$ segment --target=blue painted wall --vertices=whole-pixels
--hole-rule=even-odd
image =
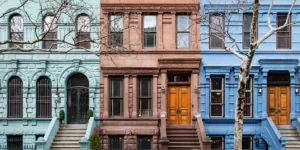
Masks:
[[[212,135],[221,135],[225,136],[226,149],[233,149],[234,120],[235,106],[237,87],[240,59],[228,52],[222,49],[209,49],[209,40],[207,39],[201,41],[201,56],[202,60],[200,69],[201,75],[200,111],[204,121],[207,134]],[[290,91],[291,106],[290,119],[293,120],[300,115],[299,94],[295,92],[296,88],[299,88],[299,65],[300,51],[298,46],[300,42],[300,36],[299,32],[300,24],[296,24],[291,26],[292,40],[292,49],[276,49],[276,33],[270,37],[260,45],[253,60],[251,74],[253,77],[253,117],[251,118],[245,119],[244,130],[244,135],[251,135],[255,138],[259,139],[260,143],[259,145],[253,144],[255,149],[266,149],[263,141],[267,142],[273,140],[264,135],[262,121],[268,117],[267,110],[267,75],[270,70],[274,71],[279,70],[289,71],[291,80],[290,85]],[[224,100],[225,109],[223,118],[214,118],[210,117],[210,88],[209,81],[211,75],[220,75],[224,76],[225,87]],[[235,13],[230,20],[229,30],[231,34],[237,41],[238,45],[242,48],[242,27],[243,13],[251,13],[253,10],[248,10]],[[201,4],[201,14],[206,16],[210,13],[218,11],[221,12],[227,11],[233,8],[236,8],[236,5],[227,5],[233,2],[229,0],[220,1],[215,1],[211,4],[207,0],[203,0]],[[266,16],[269,8],[270,0],[262,1],[259,12],[258,37],[259,38],[269,31],[266,23],[267,21]],[[276,19],[277,13],[287,13],[289,10],[293,0],[280,1],[282,0],[275,0],[274,6],[272,10],[271,19],[272,26],[276,28]],[[297,2],[292,14],[291,21],[300,20],[300,2]],[[209,29],[207,23],[201,23],[201,39],[208,37]],[[243,5],[247,8],[252,5]],[[229,39],[225,41],[230,45]],[[258,92],[260,87],[263,92]],[[247,52],[247,48],[241,51]],[[270,149],[275,148],[270,145]]]
[[[35,135],[41,135],[45,134],[47,128],[52,118],[46,119],[41,119],[35,118],[36,114],[36,82],[39,77],[43,76],[47,76],[51,79],[52,85],[52,117],[58,116],[58,112],[61,110],[65,110],[67,112],[66,108],[67,94],[66,90],[68,77],[77,73],[82,73],[89,79],[89,108],[94,111],[94,116],[99,124],[100,112],[100,93],[99,82],[100,64],[99,57],[83,50],[77,49],[68,53],[58,54],[42,52],[29,52],[25,53],[13,51],[10,52],[0,53],[0,145],[5,145],[7,135],[23,135],[23,144],[32,144],[35,140]],[[11,76],[17,76],[21,78],[23,82],[23,118],[15,119],[7,118],[7,82]],[[16,13],[20,14],[24,19],[24,41],[34,39],[34,27],[26,17],[25,12],[21,10],[17,10],[0,19],[0,41],[3,41],[7,39],[9,34],[9,26],[8,22],[10,16]],[[90,16],[90,18],[98,18],[91,22],[91,34],[92,38],[98,37],[100,28],[99,20],[100,6],[100,0],[89,0],[87,1],[91,6],[89,10],[78,10],[73,12],[74,18],[78,15],[84,13]],[[74,21],[63,15],[58,22],[58,38],[62,38],[70,29],[74,29],[75,27]],[[40,8],[37,3],[28,3],[25,8],[38,26],[39,33],[42,25],[42,19],[43,15],[38,12]],[[18,5],[20,1],[14,1],[10,0],[1,5],[0,14]],[[97,51],[100,49],[97,44],[91,44],[91,51]],[[59,44],[58,49],[65,49],[69,47],[64,44]],[[54,103],[58,93],[60,99],[60,103]],[[71,41],[75,34],[75,33],[73,33],[66,39]],[[0,49],[7,48],[8,45],[0,45]],[[30,48],[32,45],[25,45],[24,48]],[[40,48],[42,44],[38,43],[36,46]],[[45,6],[47,3],[43,3]]]

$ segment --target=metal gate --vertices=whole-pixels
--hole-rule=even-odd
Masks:
[[[72,87],[68,89],[68,99],[67,104],[68,108],[67,115],[67,123],[70,124],[85,124],[88,122],[88,118],[87,114],[89,109],[89,89],[86,87],[79,86],[75,87]]]

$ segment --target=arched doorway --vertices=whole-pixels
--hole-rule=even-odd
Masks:
[[[88,122],[87,113],[89,109],[89,84],[88,80],[86,76],[82,74],[76,74],[72,76],[69,79],[67,84],[68,88],[67,93],[68,91],[67,110],[67,123],[70,124],[85,124]]]

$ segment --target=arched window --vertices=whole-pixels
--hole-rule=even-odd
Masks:
[[[23,85],[22,81],[19,77],[15,76],[13,77],[11,77],[8,82],[8,118],[22,118],[23,116]]]
[[[46,41],[49,40],[56,40],[57,38],[57,18],[53,15],[46,15],[44,18],[43,30],[45,33],[44,41],[43,46],[44,49],[57,49],[57,45],[56,43],[58,42],[54,41]]]
[[[83,48],[90,49],[90,42],[88,41],[84,41],[86,40],[90,40],[90,29],[91,31],[90,22],[90,18],[86,15],[83,14],[77,17],[77,47],[79,48]]]
[[[10,40],[15,41],[23,41],[23,30],[24,32],[23,24],[23,20],[22,16],[18,15],[13,15],[10,20]],[[21,47],[19,48],[23,47],[23,44],[14,44],[13,41],[10,45],[10,47]]]
[[[49,78],[44,76],[38,79],[36,89],[37,87],[36,96],[36,117],[39,118],[51,118],[52,116],[52,107],[51,86],[51,82]]]

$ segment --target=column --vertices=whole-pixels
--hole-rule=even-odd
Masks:
[[[142,18],[143,20],[142,13],[140,12],[137,13],[138,17],[138,25],[137,29],[138,31],[136,32],[141,34],[140,35],[139,37],[138,35],[139,38],[136,44],[138,44],[138,50],[141,50],[143,47],[143,40],[142,42],[143,36],[143,31]],[[140,30],[138,30],[139,29],[140,27]]]
[[[123,44],[125,48],[130,49],[130,45],[129,30],[130,32],[129,23],[129,13],[127,12],[125,12],[124,17],[124,33]]]
[[[123,94],[124,98],[123,96],[124,103],[123,101],[124,110],[123,108],[124,112],[124,118],[129,118],[129,104],[128,106],[129,102],[128,99],[129,95],[128,94],[129,92],[128,87],[129,87],[128,85],[129,81],[128,83],[129,79],[129,75],[124,75],[124,83],[123,87],[124,95]]]
[[[268,117],[267,110],[267,91],[268,93],[267,88],[267,83],[268,71],[263,71],[263,75],[262,73],[263,77],[262,86],[261,85],[262,89],[262,93],[260,98],[258,102],[259,105],[261,105],[262,116],[260,117],[264,118]]]
[[[132,77],[133,91],[132,106],[133,104],[132,109],[133,109],[132,112],[132,118],[137,118],[137,75],[133,75]]]
[[[103,118],[108,118],[109,116],[109,82],[108,75],[103,75],[104,79],[104,99],[103,97],[104,103],[103,101],[104,107]]]
[[[197,24],[196,17],[196,13],[192,13],[190,21],[191,28],[190,29],[190,49],[194,49],[193,50],[197,48],[196,45],[197,47],[198,42],[196,38],[198,36],[196,35],[201,33],[198,33],[197,32]]]
[[[167,114],[167,70],[162,70],[161,73],[161,87],[162,85],[161,89],[162,87],[161,100],[161,116],[166,116]],[[163,93],[163,89],[165,90]]]
[[[157,45],[157,49],[159,50],[163,49],[163,30],[162,19],[163,13],[161,12],[158,13],[157,24],[157,40],[158,44]]]
[[[176,36],[177,38],[176,33],[176,12],[171,12],[172,27],[172,37],[173,37],[171,42],[169,43],[171,43],[171,47],[172,49],[176,49]]]
[[[157,106],[157,87],[158,75],[153,75],[153,79],[152,92],[152,114],[154,118],[157,118],[158,117]]]
[[[191,76],[191,94],[192,92],[191,96],[192,110],[192,114],[190,115],[194,116],[197,115],[199,111],[197,110],[199,109],[198,106],[198,96],[199,92],[196,92],[194,91],[196,90],[198,91],[198,82],[199,70],[193,70]]]

